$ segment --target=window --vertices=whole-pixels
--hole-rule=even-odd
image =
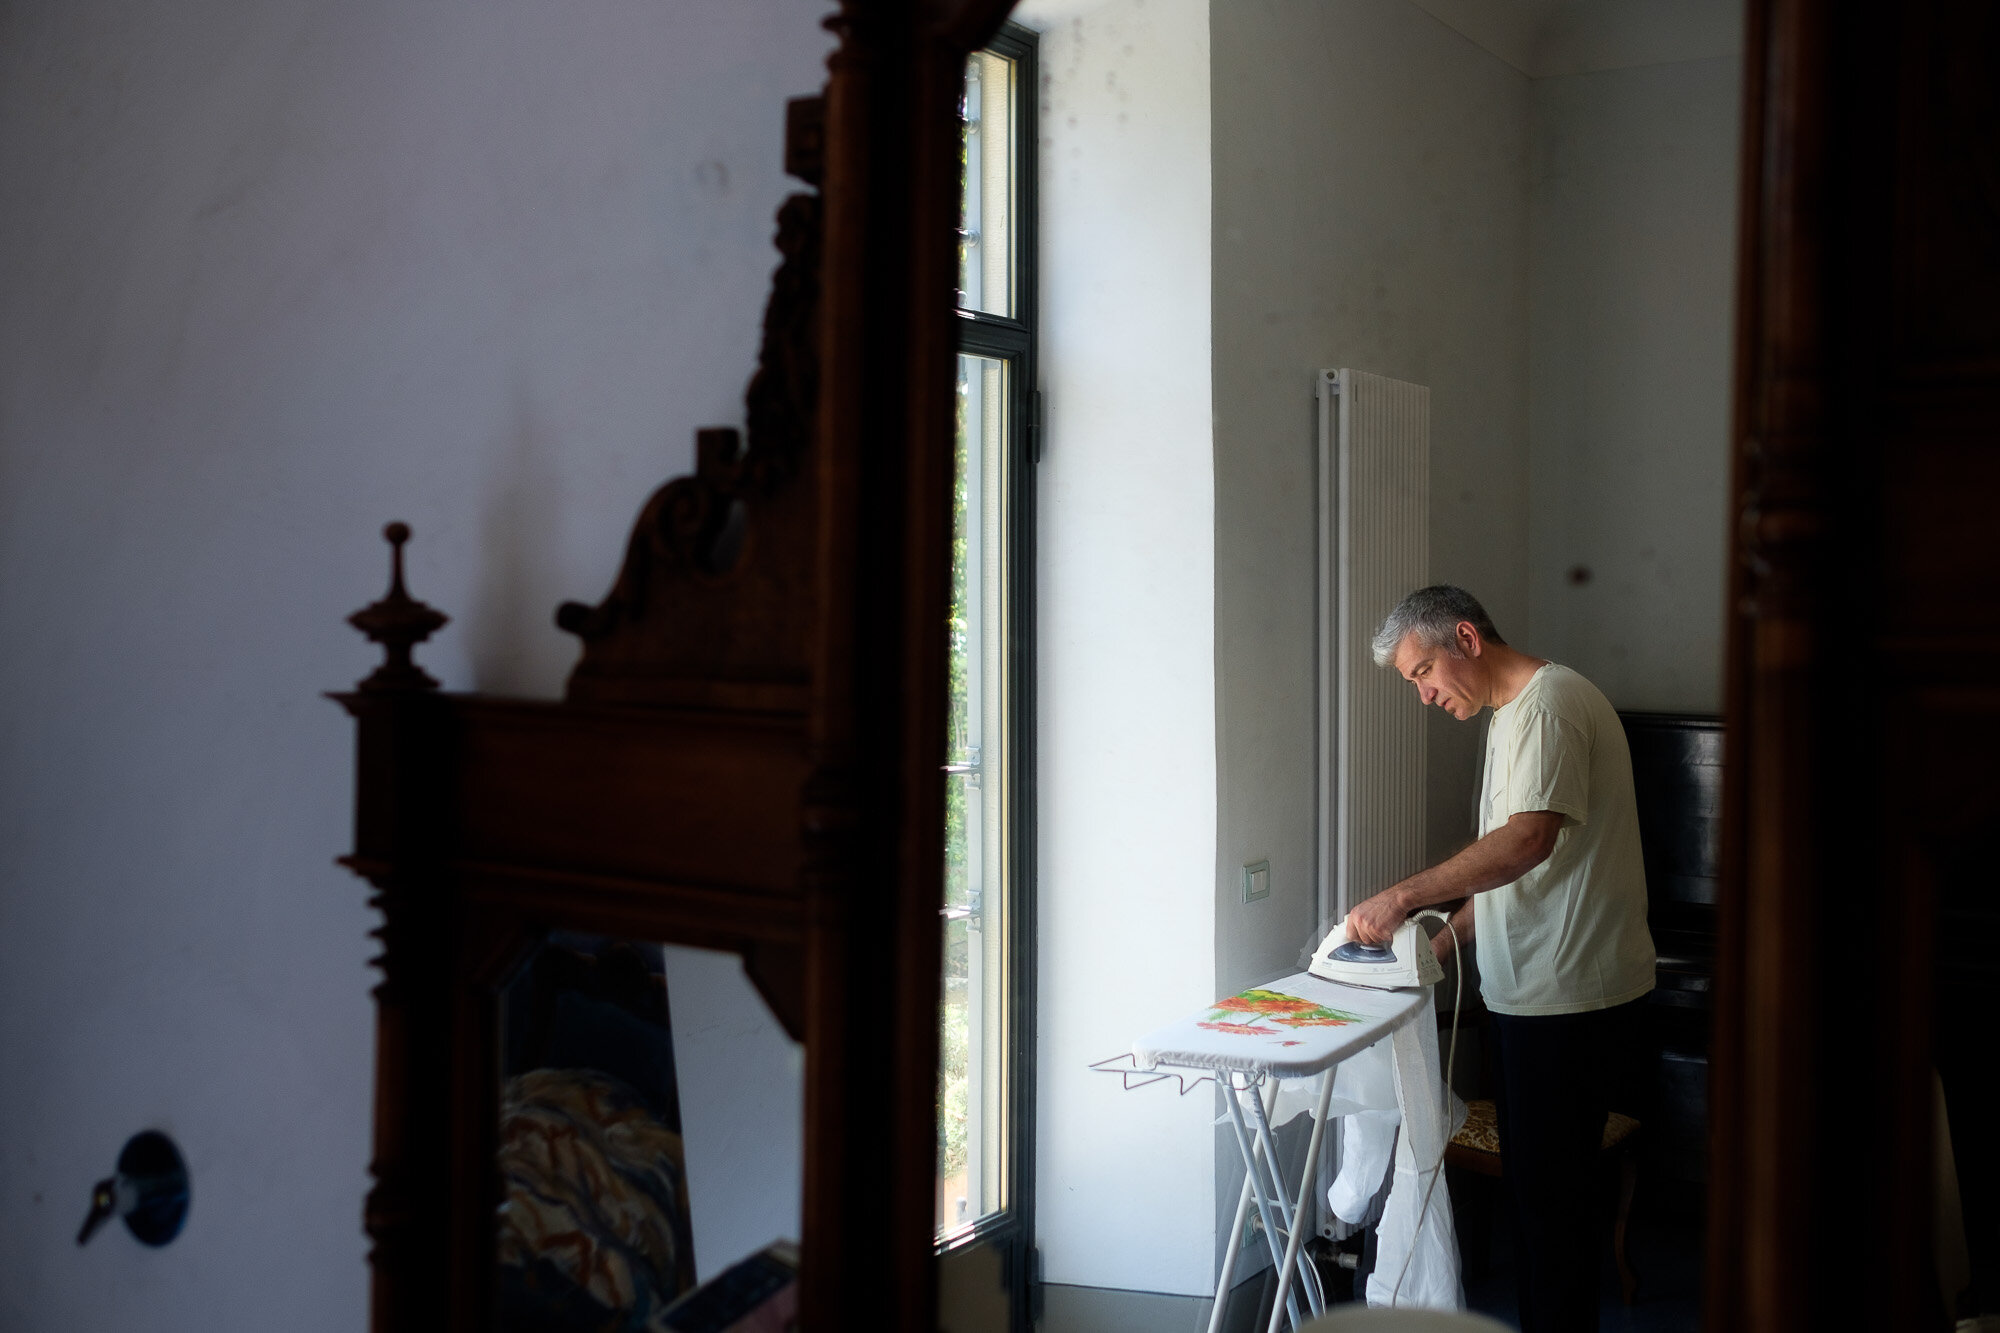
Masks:
[[[1015,113],[1017,61],[989,49],[969,57],[960,113],[963,121],[959,303],[962,311],[1011,318],[1016,316],[1019,269],[1015,229],[1018,125]]]
[[[943,994],[939,1099],[938,1239],[947,1249],[987,1238],[1019,1247],[1026,1244],[1030,1064],[1032,811],[1030,807],[1031,613],[1034,297],[1032,255],[1033,33],[1011,26],[968,62],[963,101],[960,317],[947,781]]]

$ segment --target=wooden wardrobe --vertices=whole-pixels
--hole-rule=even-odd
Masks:
[[[401,586],[354,618],[387,652],[383,668],[339,699],[357,720],[355,871],[369,880],[382,913],[373,1176],[367,1207],[375,1333],[494,1328],[498,991],[510,970],[550,932],[575,931],[732,950],[805,1052],[805,1170],[800,1298],[805,1328],[932,1328],[936,1078],[958,174],[957,105],[965,56],[996,32],[1008,3],[849,0],[829,22],[840,38],[823,96],[791,104],[784,157],[803,188],[783,204],[760,361],[747,389],[747,433],[702,431],[695,474],[667,483],[645,504],[608,597],[558,613],[583,650],[560,703],[441,693],[410,654],[443,619]]]

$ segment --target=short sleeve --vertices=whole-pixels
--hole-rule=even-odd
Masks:
[[[1496,825],[1519,813],[1547,810],[1559,813],[1575,824],[1587,823],[1590,753],[1589,742],[1581,729],[1547,709],[1535,708],[1521,717],[1513,733],[1511,753],[1505,756],[1507,777],[1494,811]]]

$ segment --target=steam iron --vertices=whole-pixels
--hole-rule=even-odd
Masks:
[[[1394,989],[1434,985],[1442,979],[1442,969],[1417,916],[1400,924],[1387,947],[1365,945],[1347,940],[1344,917],[1315,951],[1308,969],[1309,974],[1331,981],[1377,989]]]

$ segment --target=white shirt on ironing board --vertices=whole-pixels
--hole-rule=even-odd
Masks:
[[[1554,1015],[1602,1009],[1637,999],[1655,986],[1655,951],[1646,921],[1647,899],[1630,755],[1621,721],[1603,693],[1570,668],[1549,662],[1510,702],[1493,710],[1479,813],[1481,836],[1506,823],[1515,813],[1548,810],[1565,816],[1554,849],[1546,860],[1512,884],[1474,895],[1475,937],[1483,998],[1489,1010],[1508,1015]]]

